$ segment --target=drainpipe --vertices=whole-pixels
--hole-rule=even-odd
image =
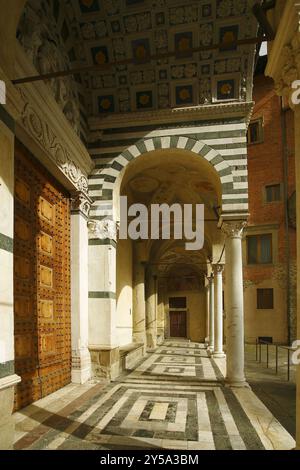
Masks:
[[[286,279],[287,303],[287,315],[288,337],[288,345],[292,344],[291,343],[291,329],[290,306],[290,246],[289,227],[288,204],[288,157],[289,155],[287,139],[287,130],[286,115],[288,108],[284,108],[284,102],[281,96],[281,125],[282,133],[281,131],[282,145],[283,171],[283,189],[284,205],[285,227],[285,238],[286,242],[285,245],[286,267],[287,274]]]

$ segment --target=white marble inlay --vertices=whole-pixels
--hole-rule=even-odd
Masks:
[[[149,417],[152,420],[165,420],[166,418],[167,413],[169,405],[169,403],[155,403],[152,411]]]

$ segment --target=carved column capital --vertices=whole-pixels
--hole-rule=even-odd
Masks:
[[[88,195],[80,191],[71,194],[71,213],[74,214],[81,214],[86,218],[88,218],[92,202]]]
[[[222,273],[224,269],[224,265],[222,264],[213,264],[213,271],[215,275]]]
[[[243,231],[247,224],[247,222],[245,221],[224,221],[222,225],[221,229],[228,239],[229,238],[242,238],[243,234]]]
[[[119,228],[118,223],[110,219],[104,219],[100,221],[96,220],[89,220],[88,224],[89,234],[89,239],[98,239],[103,240],[107,239],[112,240],[116,242],[117,241],[118,233]]]
[[[281,55],[282,65],[278,74],[276,74],[275,83],[275,91],[277,95],[284,97],[288,101],[291,108],[293,109],[297,106],[292,102],[292,96],[295,90],[292,86],[293,82],[300,80],[300,32],[298,31],[294,36],[291,42],[283,47],[282,53]]]

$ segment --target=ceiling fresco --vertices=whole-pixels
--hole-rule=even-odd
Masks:
[[[195,1],[169,0],[29,0],[19,27],[18,37],[37,70],[44,73],[73,67],[98,65],[105,66],[105,70],[87,73],[50,82],[56,99],[62,103],[74,127],[80,116],[84,127],[88,116],[151,110],[251,99],[254,46],[231,47],[231,40],[253,38],[257,33],[257,24],[251,12],[252,0],[201,0]],[[194,48],[204,47],[222,43],[218,50],[191,52]],[[70,105],[71,100],[79,102],[77,111]],[[119,65],[107,66],[117,61]],[[57,82],[65,83],[59,86]],[[171,51],[174,55],[168,56]]]

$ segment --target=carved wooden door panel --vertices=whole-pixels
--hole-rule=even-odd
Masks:
[[[70,302],[70,211],[68,195],[38,162],[34,161],[24,147],[17,143],[15,157],[15,225],[14,258],[15,334],[15,363],[16,373],[21,376],[22,382],[17,386],[15,408],[19,409],[63,387],[71,381],[71,325]]]
[[[187,336],[186,317],[186,312],[172,311],[170,313],[170,337],[181,337],[185,338]]]

